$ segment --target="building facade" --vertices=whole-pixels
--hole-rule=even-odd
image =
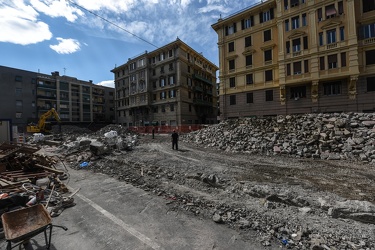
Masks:
[[[220,104],[222,119],[251,116],[262,116],[282,114],[294,114],[320,112],[375,112],[375,0],[267,0],[257,4],[223,19],[219,19],[212,27],[218,35],[220,70]]]
[[[90,81],[82,81],[72,77],[64,76],[60,76],[58,72],[52,72],[50,75],[2,66],[0,66],[0,88],[4,90],[0,92],[0,102],[1,108],[0,115],[0,119],[6,119],[11,121],[14,131],[22,132],[26,132],[26,126],[31,122],[36,123],[40,116],[52,108],[56,109],[64,123],[89,123],[93,122],[112,123],[114,120],[114,89],[107,87],[95,85]]]
[[[216,73],[218,67],[208,60],[200,53],[197,52],[179,39],[151,52],[146,52],[133,58],[129,58],[126,63],[112,70],[115,79],[116,99],[116,118],[118,123],[127,126],[165,125],[176,126],[191,124],[212,124],[217,122],[217,114]]]

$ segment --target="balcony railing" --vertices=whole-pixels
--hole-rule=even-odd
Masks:
[[[203,92],[203,89],[199,86],[194,86],[194,90],[196,91]]]
[[[371,37],[373,38],[368,38],[364,40],[363,39],[363,44],[366,45],[375,43],[375,37]]]
[[[192,75],[193,77],[194,78],[207,83],[211,85],[213,84],[211,80],[203,78],[202,76],[195,74]]]
[[[328,44],[326,47],[326,49],[330,49],[337,48],[338,44],[336,43],[331,43],[333,44]]]
[[[213,105],[212,102],[207,101],[199,99],[194,99],[193,102],[194,104],[207,106],[211,106]]]

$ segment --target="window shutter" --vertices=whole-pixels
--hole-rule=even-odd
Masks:
[[[235,33],[237,32],[236,23],[233,23],[234,34]]]
[[[308,37],[306,36],[304,37],[303,38],[303,43],[304,49],[308,49]]]
[[[263,23],[263,12],[261,12],[260,11],[259,16],[260,23]]]
[[[225,29],[225,35],[228,36],[228,26],[226,26]]]
[[[252,15],[250,18],[251,22],[251,26],[254,26],[254,17]]]
[[[274,10],[272,7],[270,10],[270,18],[273,19],[274,19]]]
[[[322,19],[322,8],[320,8],[317,10],[318,14],[317,12],[318,16],[318,21],[321,21]]]
[[[243,18],[241,21],[241,29],[244,30],[245,29],[244,20]]]

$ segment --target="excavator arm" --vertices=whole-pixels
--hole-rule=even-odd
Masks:
[[[61,120],[57,112],[54,108],[53,108],[46,112],[47,113],[42,114],[38,122],[37,126],[28,125],[27,130],[29,132],[39,133],[37,132],[48,132],[46,128],[46,120],[51,117],[53,116],[56,121],[61,122]]]

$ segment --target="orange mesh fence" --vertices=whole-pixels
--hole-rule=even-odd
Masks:
[[[207,127],[207,125],[182,125],[178,126],[137,126],[129,127],[129,130],[139,133],[152,133],[153,127],[154,129],[154,133],[157,134],[157,133],[162,134],[172,133],[174,129],[175,131],[179,133],[187,133],[201,129]]]

